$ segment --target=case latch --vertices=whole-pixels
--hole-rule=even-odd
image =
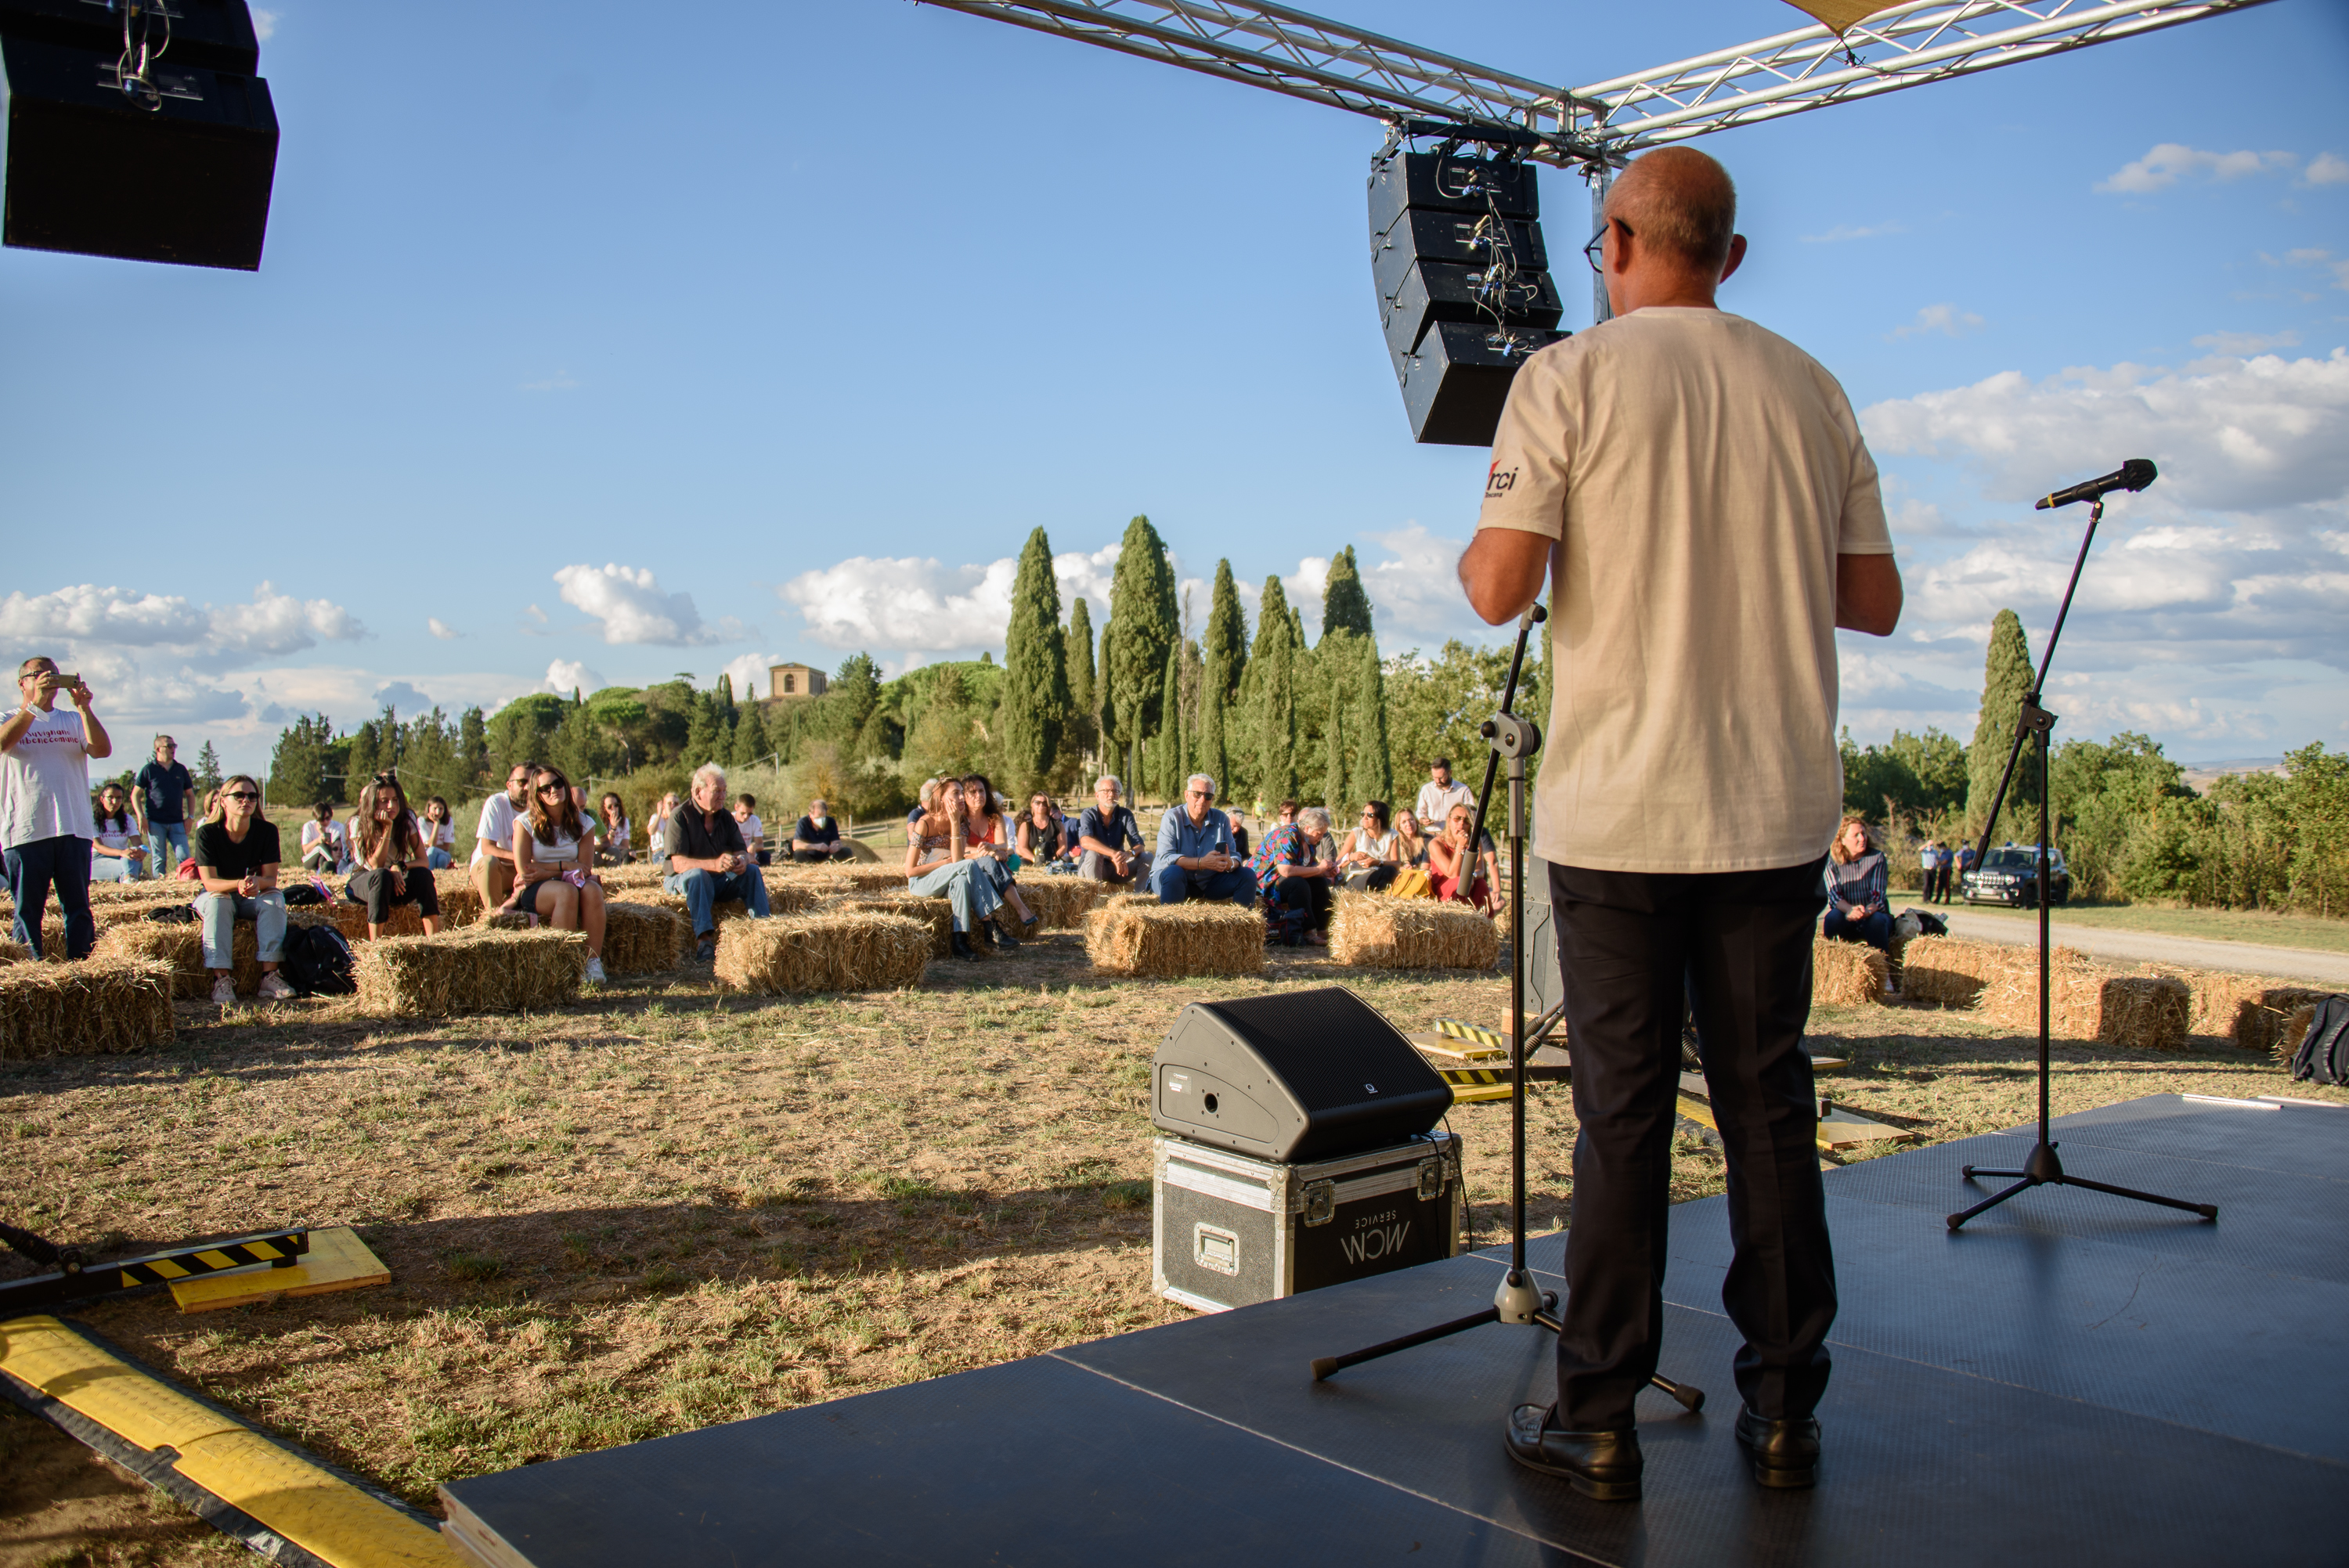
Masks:
[[[1417,1166],[1417,1198],[1423,1202],[1434,1200],[1442,1195],[1445,1188],[1446,1162],[1443,1156],[1439,1155],[1421,1161]]]
[[[1302,1223],[1308,1226],[1326,1224],[1333,1219],[1335,1205],[1335,1183],[1333,1180],[1324,1179],[1305,1183],[1302,1191]]]

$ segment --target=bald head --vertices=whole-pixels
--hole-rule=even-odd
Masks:
[[[1728,263],[1735,227],[1736,190],[1725,169],[1705,153],[1682,145],[1655,150],[1635,160],[1610,187],[1604,211],[1609,221],[1619,220],[1637,236],[1709,276],[1717,276]]]

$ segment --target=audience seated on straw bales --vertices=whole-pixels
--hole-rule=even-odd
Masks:
[[[429,796],[420,816],[420,826],[427,846],[427,868],[436,872],[454,869],[453,852],[456,829],[452,810],[446,799],[439,795]]]
[[[668,825],[680,808],[680,799],[675,791],[665,792],[656,806],[645,837],[645,853],[651,865],[665,873],[667,865]]]
[[[762,820],[757,813],[755,797],[748,793],[741,793],[735,799],[733,814],[745,845],[745,850],[758,865],[762,867],[772,863],[772,852],[766,843]]]
[[[1003,934],[1016,948],[1019,934],[1009,931],[1014,921],[1025,931],[1037,925],[1036,918],[1019,891],[1011,864],[1014,835],[1004,810],[1005,804],[984,774],[973,773],[959,780],[964,808],[964,837],[966,852],[977,867],[977,873],[989,880],[1007,916],[999,914]]]
[[[1329,837],[1331,824],[1329,811],[1318,806],[1297,810],[1294,821],[1285,821],[1267,830],[1249,866],[1257,886],[1269,937],[1288,944],[1327,945],[1337,864],[1320,860],[1318,849]]]
[[[1002,904],[994,876],[981,869],[980,860],[988,858],[983,847],[975,850],[967,841],[966,799],[958,780],[947,780],[931,791],[932,809],[910,828],[905,869],[909,890],[921,895],[947,897],[952,910],[951,952],[958,958],[976,959],[978,946],[1017,945],[1017,937],[999,932],[988,923]]]
[[[624,803],[616,793],[606,791],[598,801],[599,827],[595,863],[601,866],[616,867],[627,864],[632,857],[632,825],[626,813]]]
[[[1865,943],[1889,955],[1892,950],[1893,923],[1888,902],[1889,870],[1886,855],[1871,848],[1869,833],[1863,818],[1846,816],[1831,846],[1826,876],[1827,905],[1821,932],[1827,939]]]
[[[529,813],[514,822],[512,841],[516,884],[504,910],[534,915],[547,928],[579,931],[585,938],[585,980],[589,985],[602,985],[606,977],[601,958],[605,926],[604,888],[593,872],[593,825],[582,816],[576,793],[558,768],[541,766],[533,776]]]
[[[322,874],[334,874],[344,871],[349,862],[346,851],[346,828],[335,820],[333,804],[322,799],[313,804],[310,820],[303,824],[300,839],[300,863],[305,870]]]
[[[1031,868],[1055,874],[1072,874],[1076,869],[1076,836],[1071,824],[1048,792],[1039,791],[1031,795],[1017,824],[1014,849],[1014,870]]]
[[[485,910],[493,911],[508,904],[514,882],[513,834],[515,820],[529,809],[531,787],[539,765],[527,759],[510,768],[502,791],[487,798],[479,815],[470,872]]]
[[[226,1006],[236,999],[233,981],[234,926],[249,921],[254,927],[262,977],[258,994],[266,1000],[289,999],[295,993],[277,973],[287,921],[285,902],[278,888],[280,841],[277,828],[259,814],[260,789],[253,777],[240,774],[224,780],[212,812],[195,832],[191,853],[202,891],[196,902],[202,927],[205,965],[212,978],[212,1001]]]
[[[352,851],[357,867],[346,885],[346,897],[365,908],[367,936],[379,938],[394,907],[413,905],[427,935],[440,930],[438,888],[429,863],[429,846],[396,775],[387,772],[378,775],[362,789],[352,823]]]
[[[1337,895],[1330,934],[1330,958],[1349,965],[1406,968],[1446,967],[1490,971],[1497,962],[1500,940],[1497,923],[1469,906],[1348,890]]]
[[[1481,835],[1472,853],[1469,841],[1475,831],[1475,808],[1458,803],[1450,808],[1443,830],[1428,842],[1428,872],[1436,899],[1466,903],[1489,917],[1497,914],[1497,878],[1495,851],[1489,835]]]
[[[110,782],[103,787],[92,807],[93,840],[90,875],[93,883],[135,882],[146,880],[147,844],[122,786]]]
[[[719,980],[734,989],[764,995],[896,989],[916,984],[933,954],[932,923],[900,914],[867,911],[827,910],[810,914],[783,916],[749,925],[721,948],[714,970]]]
[[[1375,892],[1383,891],[1396,880],[1402,869],[1399,841],[1391,825],[1388,803],[1371,799],[1364,804],[1358,825],[1347,836],[1337,858],[1340,884],[1349,890]]]
[[[1151,885],[1162,905],[1195,902],[1224,902],[1253,909],[1258,895],[1257,881],[1241,859],[1227,817],[1213,805],[1217,782],[1206,774],[1195,774],[1186,779],[1183,802],[1162,815],[1153,861]]]
[[[1092,802],[1080,814],[1078,840],[1078,874],[1088,879],[1139,888],[1147,887],[1151,857],[1141,852],[1144,841],[1131,807],[1119,803],[1123,785],[1115,776],[1104,776],[1095,781]]]
[[[670,892],[685,898],[696,944],[696,962],[711,963],[717,954],[715,906],[724,901],[741,901],[753,919],[767,919],[771,913],[767,885],[750,854],[736,818],[726,810],[727,774],[715,764],[704,764],[690,779],[690,803],[670,818],[667,830],[668,872],[663,885]]]
[[[842,837],[840,823],[831,814],[827,801],[819,797],[810,802],[807,812],[795,824],[789,847],[790,857],[794,862],[819,863],[854,860],[854,847]]]

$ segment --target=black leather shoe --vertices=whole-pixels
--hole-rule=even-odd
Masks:
[[[1009,923],[999,919],[987,929],[995,946],[1007,951],[1017,949],[1020,944],[1020,940],[1009,928]]]
[[[950,951],[955,957],[968,960],[975,960],[978,956],[965,933],[957,930],[950,933]]]
[[[1572,1432],[1556,1427],[1556,1406],[1518,1406],[1509,1416],[1505,1441],[1511,1457],[1523,1466],[1567,1480],[1578,1493],[1599,1501],[1632,1501],[1640,1498],[1643,1463],[1635,1430]]]
[[[1758,1484],[1773,1489],[1802,1489],[1815,1486],[1820,1449],[1819,1426],[1815,1418],[1767,1420],[1757,1416],[1748,1408],[1742,1408],[1735,1425],[1735,1439],[1746,1451]]]

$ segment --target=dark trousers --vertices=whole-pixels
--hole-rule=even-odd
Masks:
[[[1812,935],[1823,900],[1821,861],[1776,870],[1705,874],[1631,873],[1552,865],[1549,890],[1557,931],[1578,1123],[1559,1363],[1559,1422],[1569,1430],[1611,1430],[1632,1427],[1634,1398],[1656,1370],[1661,1337],[1669,1183],[1684,1005],[1693,1008],[1711,1105],[1725,1147],[1733,1259],[1723,1287],[1723,1306],[1746,1340],[1734,1360],[1734,1377],[1746,1404],[1765,1419],[1799,1418],[1814,1411],[1829,1377],[1826,1337],[1837,1305],[1816,1146],[1816,1107],[1809,1058],[1800,1047],[1812,995]]]
[[[437,887],[429,870],[417,866],[408,868],[404,873],[397,868],[364,869],[353,874],[347,883],[347,895],[352,902],[365,904],[368,923],[378,926],[388,922],[394,908],[410,903],[416,904],[420,917],[438,918]]]
[[[1278,880],[1277,886],[1280,902],[1290,908],[1305,912],[1307,928],[1319,931],[1328,929],[1332,911],[1333,889],[1330,879],[1317,877],[1286,877]]]
[[[1889,954],[1893,925],[1891,914],[1882,910],[1867,913],[1856,917],[1847,917],[1838,911],[1829,910],[1822,923],[1822,935],[1828,939],[1864,943]]]
[[[95,944],[95,927],[88,900],[92,839],[66,835],[12,845],[4,851],[6,876],[15,908],[13,939],[27,947],[37,956],[44,956],[42,931],[50,890],[54,887],[66,925],[67,957],[75,961],[88,956]]]

